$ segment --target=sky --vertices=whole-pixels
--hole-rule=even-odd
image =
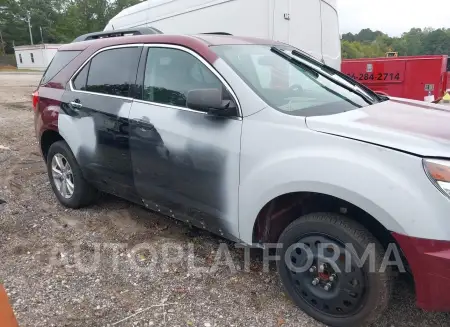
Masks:
[[[408,31],[413,27],[418,27],[422,28],[426,27],[441,28],[443,27],[450,28],[450,0],[337,0],[340,23],[340,32],[345,33],[349,32],[356,33],[365,28],[370,28],[373,30],[379,30],[391,36],[399,36],[404,32]]]

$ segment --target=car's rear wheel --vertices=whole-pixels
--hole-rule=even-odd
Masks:
[[[391,275],[389,269],[380,271],[385,252],[379,242],[362,226],[356,222],[341,215],[325,213],[316,213],[299,218],[288,226],[282,234],[278,242],[283,245],[278,250],[278,254],[281,259],[278,263],[278,270],[283,284],[287,292],[296,304],[309,315],[327,325],[337,327],[364,326],[378,319],[387,307],[391,292]],[[363,266],[358,258],[362,258],[367,248],[373,256],[372,267],[368,258]]]
[[[47,163],[48,176],[53,190],[60,203],[67,207],[77,209],[89,205],[98,198],[98,191],[86,181],[83,176],[80,168],[74,156],[66,142],[62,141],[59,141],[52,144],[48,152]]]

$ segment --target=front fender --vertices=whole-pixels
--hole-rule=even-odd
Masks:
[[[450,207],[450,203],[428,179],[424,171],[421,158],[397,151],[353,140],[315,132],[301,126],[295,127],[277,124],[275,117],[270,124],[264,123],[260,133],[259,122],[248,122],[243,131],[240,191],[239,195],[240,237],[245,243],[251,243],[254,224],[260,210],[271,200],[281,195],[294,192],[315,192],[333,196],[349,202],[370,214],[389,230],[401,234],[424,238],[439,239],[450,239],[450,231],[446,220]],[[267,133],[267,128],[275,129],[275,133]],[[253,138],[258,138],[258,144]]]

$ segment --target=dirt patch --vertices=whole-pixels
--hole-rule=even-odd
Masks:
[[[103,196],[97,204],[83,210],[69,210],[58,204],[51,190],[44,163],[40,155],[33,128],[33,114],[31,109],[24,110],[32,92],[40,79],[39,75],[0,75],[0,178],[0,199],[6,203],[0,204],[0,278],[4,282],[21,326],[91,326],[236,326],[322,326],[297,309],[284,293],[273,268],[263,273],[262,262],[256,257],[252,260],[249,272],[243,271],[244,253],[242,249],[236,249],[233,243],[165,217],[149,212],[142,208],[111,196]],[[400,280],[396,285],[393,302],[385,317],[375,326],[450,326],[450,317],[446,314],[427,314],[415,307],[413,289],[410,283]],[[232,270],[225,260],[219,260],[222,264],[213,271],[217,250],[226,245],[236,269]],[[179,263],[165,264],[162,260],[164,251],[172,251],[173,255],[181,254]]]
[[[19,102],[17,103],[9,103],[8,106],[9,109],[29,110],[30,110],[30,103],[28,102]]]
[[[12,65],[0,65],[0,71],[16,71],[17,69],[17,67]]]

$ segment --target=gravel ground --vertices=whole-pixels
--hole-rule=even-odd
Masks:
[[[145,210],[140,207],[110,196],[104,196],[97,205],[78,211],[66,209],[59,205],[52,193],[34,135],[30,95],[41,76],[33,74],[0,74],[0,202],[7,202],[0,205],[0,279],[4,282],[21,326],[120,326],[276,326],[322,326],[296,308],[284,294],[273,268],[263,273],[263,262],[254,255],[248,272],[243,271],[244,252],[225,240]],[[450,315],[443,313],[425,313],[415,307],[413,286],[407,280],[398,279],[390,309],[376,326],[450,326]],[[183,259],[177,263],[166,264],[164,252]],[[225,247],[229,249],[231,260],[238,269],[234,270],[227,264]],[[221,260],[214,260],[219,252]]]

